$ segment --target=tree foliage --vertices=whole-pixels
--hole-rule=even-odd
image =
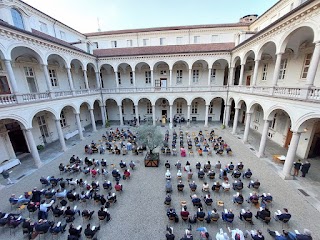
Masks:
[[[144,126],[140,126],[137,131],[137,140],[140,145],[146,145],[147,147],[150,151],[151,154],[152,152],[152,151],[163,143],[163,136],[162,134],[156,126],[150,125],[142,125]]]

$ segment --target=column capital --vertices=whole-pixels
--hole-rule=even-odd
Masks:
[[[95,109],[93,108],[89,108],[89,111],[93,111]]]
[[[315,42],[314,41],[315,46],[320,46],[320,40]]]
[[[242,108],[239,107],[235,107],[235,110],[240,110]]]
[[[41,66],[43,67],[47,67],[48,65],[49,64],[42,63]]]
[[[87,72],[87,70],[85,69],[83,69],[83,72]]]
[[[58,118],[54,120],[56,121],[56,122],[61,120],[61,118]]]
[[[252,115],[252,112],[248,112],[245,114],[249,115]]]
[[[253,61],[258,62],[262,59],[256,59]]]
[[[277,56],[281,56],[283,53],[284,52],[280,52],[276,53]]]

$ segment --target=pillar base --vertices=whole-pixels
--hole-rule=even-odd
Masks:
[[[173,124],[171,123],[169,123],[169,128],[172,129],[173,128]]]
[[[208,126],[208,124],[206,124],[203,126],[207,128]]]
[[[282,172],[280,172],[280,177],[284,180],[292,180],[295,178],[291,175],[286,175]]]
[[[40,163],[36,163],[36,166],[38,169],[42,167],[44,164],[43,162],[38,162]]]
[[[260,154],[259,152],[255,155],[259,158],[263,158],[267,156],[264,154]]]

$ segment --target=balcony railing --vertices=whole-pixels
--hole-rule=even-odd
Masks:
[[[314,101],[320,102],[320,88],[314,88],[281,87],[241,86],[194,86],[190,87],[186,86],[180,87],[147,87],[125,88],[111,88],[105,89],[83,90],[51,92],[40,93],[12,94],[0,95],[0,106],[4,107],[9,105],[13,105],[21,103],[26,103],[51,100],[65,98],[74,96],[75,97],[102,93],[111,95],[116,94],[138,93],[139,94],[144,93],[157,92],[161,93],[165,92],[169,93],[190,92],[199,92],[208,93],[217,92],[221,93],[229,90],[229,92],[237,92],[246,94],[250,94],[295,100]]]

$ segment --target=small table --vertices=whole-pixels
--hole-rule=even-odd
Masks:
[[[282,155],[273,155],[273,161],[277,162],[278,163],[284,164],[285,160],[286,160],[286,156]]]

